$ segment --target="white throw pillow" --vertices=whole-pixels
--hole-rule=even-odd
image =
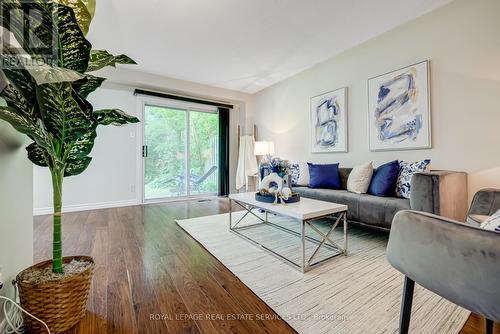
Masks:
[[[363,194],[367,192],[373,175],[373,166],[372,162],[363,164],[354,167],[349,175],[347,183],[347,190],[354,193]]]
[[[305,162],[300,162],[298,163],[299,167],[299,175],[296,184],[298,186],[308,186],[309,184],[310,177],[309,174],[309,167],[307,163]]]

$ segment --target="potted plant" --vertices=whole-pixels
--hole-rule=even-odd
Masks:
[[[28,136],[33,142],[26,148],[28,157],[34,164],[49,168],[52,177],[54,214],[53,219],[53,259],[37,264],[21,272],[16,279],[20,293],[21,304],[26,310],[45,322],[54,333],[62,332],[74,326],[85,314],[94,265],[92,258],[83,256],[63,257],[61,231],[63,178],[80,174],[88,167],[98,125],[120,125],[139,122],[138,118],[132,117],[117,109],[95,110],[87,100],[88,95],[99,87],[105,79],[89,74],[104,67],[119,64],[136,64],[133,60],[124,55],[114,56],[105,51],[92,50],[90,42],[85,38],[95,10],[95,0],[3,0],[0,4],[0,25],[14,36],[19,45],[15,47],[4,38],[1,42],[0,103],[0,118],[8,122],[18,131]],[[33,332],[43,330],[40,324],[26,317],[26,322]],[[47,53],[55,56],[47,61]]]

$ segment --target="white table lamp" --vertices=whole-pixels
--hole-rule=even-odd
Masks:
[[[257,141],[256,143],[255,141],[254,154],[257,156],[261,156],[265,157],[270,163],[272,157],[275,153],[275,151],[274,142],[270,141]]]

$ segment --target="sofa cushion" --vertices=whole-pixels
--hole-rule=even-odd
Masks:
[[[309,167],[309,174],[310,178],[309,183],[309,187],[314,188],[341,189],[341,184],[339,170],[339,164],[326,164],[324,165],[308,163]]]
[[[372,195],[379,196],[391,197],[395,195],[395,189],[398,176],[399,172],[399,162],[396,160],[380,166],[374,171],[372,179],[369,188],[368,193]]]
[[[427,168],[430,163],[430,159],[428,159],[410,163],[399,159],[399,173],[396,186],[396,196],[409,199],[411,192],[411,180],[413,175],[417,173],[424,172]]]
[[[291,185],[293,186],[297,186],[297,184],[299,177],[300,173],[299,164],[291,164],[290,167],[290,171],[289,173],[291,177]]]
[[[390,229],[393,218],[398,211],[403,210],[410,209],[410,202],[408,199],[391,197],[380,197],[364,194],[366,195],[360,195],[359,204],[359,221],[363,223]]]
[[[354,193],[362,194],[366,193],[369,187],[373,173],[373,168],[372,161],[361,165],[355,166],[349,176],[347,184],[347,190]]]
[[[297,187],[293,190],[298,193],[303,197],[343,204],[348,206],[348,219],[350,220],[359,221],[359,200],[361,195],[349,192],[345,190],[318,189],[315,189],[304,187]]]
[[[297,164],[299,169],[299,173],[296,184],[298,186],[308,186],[309,184],[310,177],[309,176],[309,167],[307,163],[305,162],[300,162]]]

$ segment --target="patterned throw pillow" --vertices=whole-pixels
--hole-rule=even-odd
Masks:
[[[400,168],[396,188],[396,192],[397,196],[410,199],[411,189],[411,179],[414,173],[424,172],[427,168],[431,161],[428,159],[411,163],[400,160],[399,161]]]
[[[297,164],[292,164],[290,168],[291,180],[292,186],[296,186],[299,179],[300,173],[300,171],[299,164],[295,163]]]

